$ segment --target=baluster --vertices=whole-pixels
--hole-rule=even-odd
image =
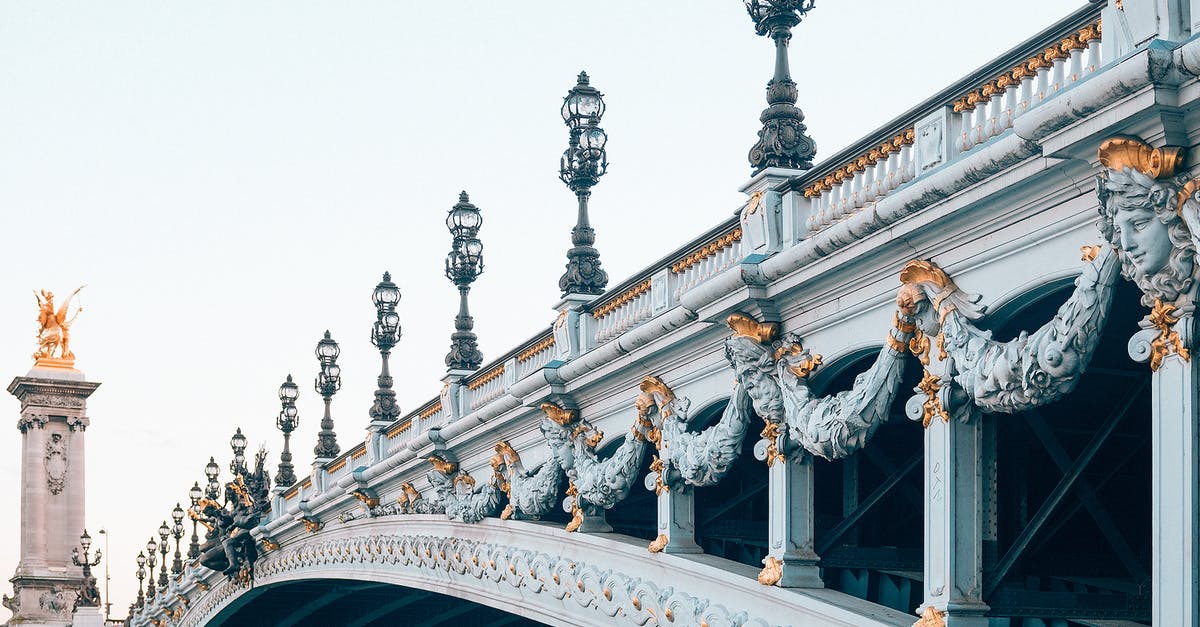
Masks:
[[[1051,73],[1051,88],[1048,92],[1048,95],[1052,95],[1063,88],[1065,84],[1066,56],[1059,47],[1053,47],[1045,53],[1052,64]]]
[[[1035,95],[1031,103],[1031,107],[1040,104],[1047,96],[1049,83],[1050,63],[1042,57],[1040,57],[1031,63],[1037,63],[1036,73],[1036,88]]]
[[[983,96],[977,92],[971,95],[976,99],[973,103],[975,107],[973,118],[974,123],[972,131],[972,140],[971,145],[974,146],[983,143],[987,138],[987,107],[989,102],[988,98]]]
[[[851,184],[851,201],[848,208],[848,213],[854,209],[859,208],[863,206],[863,181],[864,177],[857,172],[852,175]]]
[[[842,182],[839,178],[833,186],[831,190],[829,219],[826,224],[831,224],[837,220],[840,216],[841,197],[842,187]]]
[[[1068,64],[1068,83],[1073,83],[1079,80],[1083,76],[1082,59],[1084,52],[1084,44],[1080,42],[1074,36],[1064,40],[1062,45],[1064,50],[1067,50],[1069,55]]]
[[[1102,65],[1101,50],[1101,32],[1096,24],[1085,29],[1079,36],[1080,40],[1086,43],[1088,54],[1088,64],[1086,70],[1087,74],[1093,73]]]
[[[983,136],[985,139],[998,135],[1003,129],[1000,121],[1001,109],[1001,101],[1003,94],[1003,89],[998,88],[996,84],[991,82],[983,88],[983,93],[989,100],[988,105],[989,109],[989,113]]]
[[[862,173],[862,205],[871,202],[875,199],[875,177],[876,167],[874,157],[867,157],[868,162]],[[875,155],[875,151],[872,151],[871,155]]]
[[[903,176],[902,182],[909,182],[915,175],[915,162],[912,157],[912,143],[901,145],[900,154],[900,160]]]
[[[1003,82],[1004,90],[1004,101],[1002,107],[1002,117],[1001,119],[1002,129],[1006,129],[1011,128],[1016,114],[1017,92],[1019,85],[1019,81],[1013,78],[1011,73],[1001,78],[998,83]]]
[[[1016,119],[1028,111],[1031,105],[1034,92],[1034,83],[1036,71],[1024,64],[1013,71],[1016,77],[1019,73],[1020,85],[1020,89],[1016,111],[1014,117]]]

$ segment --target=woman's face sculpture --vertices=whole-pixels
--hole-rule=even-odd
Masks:
[[[1113,219],[1114,235],[1120,248],[1139,277],[1153,277],[1166,266],[1172,251],[1172,245],[1169,235],[1169,225],[1158,218],[1153,208],[1149,206],[1138,207],[1118,210]]]

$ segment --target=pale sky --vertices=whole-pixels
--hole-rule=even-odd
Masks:
[[[311,464],[321,402],[312,389],[315,343],[327,327],[342,345],[343,389],[334,399],[335,428],[344,451],[364,437],[379,361],[368,339],[374,312],[369,296],[384,269],[400,284],[403,337],[392,358],[398,399],[405,413],[438,393],[458,298],[441,267],[451,241],[442,220],[463,188],[482,212],[485,272],[472,290],[471,305],[486,362],[550,324],[575,213],[574,197],[556,177],[567,134],[557,110],[581,68],[606,95],[610,169],[592,194],[591,215],[603,264],[615,284],[732,214],[739,205],[774,55],[737,0],[452,2],[203,1],[199,2],[3,0],[0,11],[0,375],[19,376],[30,368],[36,330],[34,288],[65,294],[87,283],[72,341],[81,371],[102,385],[89,402],[88,529],[102,547],[101,526],[111,531],[113,615],[123,617],[136,592],[134,556],[215,455],[226,473],[229,435],[240,425],[255,448],[265,442],[278,463],[277,386],[292,372],[301,386],[299,430],[292,436],[298,474]],[[1012,0],[1004,3],[939,0],[824,0],[795,31],[790,62],[820,161],[1083,4],[1082,0]],[[0,439],[0,482],[10,504],[0,515],[0,577],[12,574],[19,556],[19,403],[5,394],[0,406],[11,427]]]

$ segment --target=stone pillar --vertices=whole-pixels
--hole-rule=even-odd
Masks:
[[[986,627],[988,621],[983,615],[989,608],[982,600],[983,500],[983,420],[968,403],[949,411],[948,420],[937,414],[931,415],[925,430],[924,481],[924,602],[920,609],[922,613],[931,608],[941,614],[949,627],[968,626]],[[920,393],[908,402],[907,413],[921,419],[932,397]],[[947,406],[949,385],[936,395],[938,407]]]
[[[89,421],[86,415],[86,400],[100,384],[84,380],[83,374],[63,360],[49,360],[49,364],[39,363],[25,377],[16,377],[6,389],[20,400],[21,416],[17,426],[22,434],[21,556],[13,578],[15,598],[5,603],[15,613],[9,623],[63,626],[70,624],[76,591],[82,583],[82,572],[71,560],[72,549],[77,546],[85,525],[85,477],[84,434]]]
[[[1150,360],[1153,368],[1151,406],[1152,470],[1152,621],[1154,625],[1200,625],[1197,597],[1200,584],[1198,545],[1198,470],[1197,455],[1200,451],[1198,420],[1200,416],[1200,377],[1193,353],[1183,358],[1177,348],[1194,347],[1194,317],[1180,316],[1173,329],[1151,329],[1138,333],[1130,342],[1130,354],[1137,361]],[[1155,345],[1157,343],[1160,357],[1155,358]]]
[[[802,450],[794,450],[784,458],[776,457],[769,465],[769,505],[768,556],[764,561],[766,566],[759,577],[760,583],[769,583],[774,568],[780,569],[776,585],[783,587],[822,588],[823,583],[819,575],[818,558],[814,546],[814,473],[812,457]]]
[[[692,487],[684,485],[677,488],[663,489],[657,496],[657,510],[658,536],[654,545],[665,541],[660,550],[667,553],[701,553],[701,548],[695,543],[694,494]],[[652,474],[648,478],[657,476]]]

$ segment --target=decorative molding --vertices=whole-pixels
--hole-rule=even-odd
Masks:
[[[67,454],[67,446],[62,434],[52,433],[46,445],[46,450],[44,460],[48,488],[53,495],[61,494],[65,487],[69,466],[69,458]]]
[[[554,335],[551,334],[518,353],[515,360],[519,363],[527,361],[539,353],[554,346],[556,342]]]
[[[825,177],[804,188],[803,193],[804,198],[811,198],[831,189],[836,185],[882,160],[886,159],[890,153],[897,152],[904,146],[913,144],[916,136],[914,128],[911,127],[902,131],[892,138],[875,147],[868,150],[861,154],[846,161]]]
[[[481,387],[504,374],[505,368],[503,364],[502,364],[484,373],[477,378],[468,382],[466,387],[470,390],[473,391]]]
[[[611,300],[604,303],[596,308],[592,313],[593,318],[598,319],[602,318],[614,310],[646,292],[650,290],[652,283],[652,279],[648,279],[636,285],[621,293]]]
[[[685,256],[682,260],[672,264],[670,268],[672,273],[677,274],[710,257],[714,256],[723,249],[730,247],[736,242],[741,240],[743,233],[742,228],[738,226]]]

